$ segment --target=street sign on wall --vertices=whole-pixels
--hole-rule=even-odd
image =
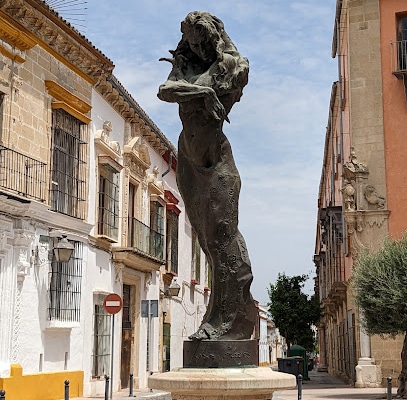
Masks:
[[[104,300],[104,309],[110,314],[115,314],[122,310],[122,306],[123,304],[122,299],[119,294],[114,293],[110,293],[112,294],[107,295],[105,299]]]
[[[148,318],[149,316],[152,317],[158,317],[158,300],[141,300],[141,316],[144,317]]]

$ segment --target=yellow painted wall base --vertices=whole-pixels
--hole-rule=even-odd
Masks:
[[[64,399],[65,380],[69,380],[69,398],[83,397],[83,383],[84,375],[83,371],[71,371],[49,372],[23,375],[22,367],[18,364],[12,364],[10,370],[10,377],[4,378],[0,378],[0,389],[6,390],[6,399],[42,400],[57,400]]]

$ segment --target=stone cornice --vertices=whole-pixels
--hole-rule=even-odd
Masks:
[[[26,34],[14,26],[10,23],[0,14],[0,37],[6,41],[11,45],[15,47],[21,51],[25,51],[30,49],[36,45],[37,43],[30,35]]]
[[[162,155],[169,152],[176,156],[177,152],[174,146],[150,118],[137,102],[127,91],[117,79],[114,75],[110,75],[99,80],[95,85],[96,89],[108,103],[112,105],[115,110],[128,122],[137,124],[139,132],[142,136],[156,152]]]
[[[69,24],[61,18],[43,1],[39,0],[0,0],[0,16],[2,20],[7,22],[7,26],[14,28],[8,31],[9,38],[4,37],[5,40],[10,40],[17,45],[27,49],[32,46],[33,41],[44,48],[62,62],[89,82],[93,83],[99,80],[101,76],[110,74],[114,68],[114,64],[88,41],[88,40]],[[20,32],[20,35],[15,35],[16,30]]]
[[[87,103],[54,81],[49,80],[45,80],[45,84],[49,94],[54,97],[57,101],[61,101],[67,103],[71,107],[75,109],[79,112],[84,114],[88,113],[91,109],[91,105]]]

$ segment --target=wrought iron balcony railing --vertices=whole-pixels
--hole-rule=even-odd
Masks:
[[[24,197],[34,199],[43,202],[46,200],[46,186],[47,164],[0,145],[0,189],[3,188],[13,192]]]
[[[135,218],[132,218],[129,223],[128,242],[128,247],[132,247],[146,254],[159,259],[163,261],[164,255],[164,235],[161,234],[155,231]]]
[[[399,78],[404,75],[407,75],[407,43],[406,39],[401,41],[391,42],[391,56],[392,58],[391,63],[392,73]]]

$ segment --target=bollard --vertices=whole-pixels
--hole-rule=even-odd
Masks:
[[[105,393],[104,400],[109,400],[109,381],[110,379],[108,375],[105,375]]]
[[[302,384],[303,378],[301,374],[299,374],[298,377],[298,400],[301,400],[302,398]]]
[[[0,400],[5,400],[5,394],[6,394],[5,390],[0,390]]]
[[[70,384],[69,380],[65,380],[64,384],[65,384],[64,396],[64,400],[69,400],[69,382]]]
[[[151,388],[150,387],[149,392],[153,392],[153,389]],[[150,376],[154,374],[152,373],[154,372],[150,371]]]
[[[389,377],[387,379],[387,400],[391,400],[392,398],[392,379],[393,378]]]
[[[133,397],[133,375],[134,374],[130,373],[129,391],[129,397]]]

